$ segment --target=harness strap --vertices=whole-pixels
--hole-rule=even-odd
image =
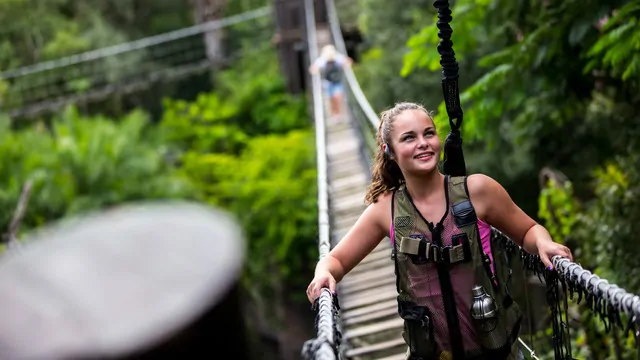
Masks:
[[[406,254],[411,255],[438,263],[439,262],[444,262],[449,264],[453,264],[470,261],[471,257],[469,241],[467,238],[461,239],[459,244],[452,246],[439,246],[431,243],[422,238],[408,237],[401,237],[399,245],[399,251]]]

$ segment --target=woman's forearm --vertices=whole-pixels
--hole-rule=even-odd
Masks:
[[[527,231],[523,239],[523,243],[521,245],[528,253],[533,254],[538,254],[538,247],[537,245],[539,241],[553,241],[549,233],[542,225],[536,224]]]
[[[329,254],[318,262],[316,266],[315,273],[316,277],[320,273],[328,271],[338,283],[344,275],[344,269],[339,261],[335,258]]]

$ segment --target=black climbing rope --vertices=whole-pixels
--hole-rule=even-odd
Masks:
[[[568,305],[566,295],[564,296],[564,309],[561,308],[560,301],[560,288],[562,288],[562,293],[566,294],[567,285],[563,277],[559,276],[558,271],[545,269],[544,276],[547,289],[547,300],[551,313],[552,337],[552,342],[554,350],[554,358],[560,360],[574,360],[572,353],[568,321]],[[565,320],[563,320],[563,309],[565,316]]]
[[[462,176],[466,175],[466,167],[463,154],[462,145],[462,139],[460,131],[463,119],[463,113],[460,105],[459,86],[458,82],[459,74],[459,66],[455,58],[455,54],[451,37],[453,30],[449,24],[452,20],[451,12],[448,0],[435,0],[433,5],[437,10],[438,20],[437,22],[439,42],[437,49],[441,57],[440,62],[442,69],[442,86],[445,103],[451,129],[445,141],[444,148],[444,152],[443,173],[453,176]]]

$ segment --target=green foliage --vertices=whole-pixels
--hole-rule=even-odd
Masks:
[[[315,239],[317,224],[315,154],[304,98],[294,97],[286,93],[274,53],[264,51],[257,56],[241,60],[237,67],[216,75],[218,91],[200,94],[196,100],[191,102],[166,99],[164,115],[160,125],[163,134],[171,143],[179,159],[183,173],[200,189],[203,201],[228,209],[240,219],[249,239],[249,251],[245,283],[250,294],[256,297],[274,293],[285,285],[301,288],[316,261]]]
[[[546,227],[557,241],[570,238],[577,239],[580,246],[574,252],[575,259],[609,282],[618,284],[632,293],[640,293],[640,263],[635,255],[638,250],[637,235],[640,230],[637,219],[640,219],[640,202],[637,197],[640,190],[640,177],[635,165],[639,159],[637,155],[618,159],[595,170],[595,193],[597,197],[580,206],[572,195],[572,182],[565,183],[564,187],[550,186],[544,189],[540,197],[540,212]],[[619,331],[607,332],[604,323],[594,316],[583,301],[582,304],[570,303],[570,314],[582,314],[574,320],[571,331],[574,336],[573,345],[573,352],[581,358],[624,359],[633,359],[637,357],[637,350],[632,336]],[[538,339],[542,345],[547,337],[543,335]]]
[[[254,10],[271,4],[268,0],[223,0],[227,2],[226,3],[225,16],[230,16],[249,11]]]
[[[232,154],[239,154],[253,136],[264,134],[283,134],[291,130],[305,128],[309,126],[304,102],[286,93],[283,79],[278,75],[277,61],[273,52],[262,51],[255,57],[244,58],[239,61],[237,70],[232,69],[217,74],[218,90],[214,93],[204,93],[199,95],[195,101],[191,102],[180,100],[165,99],[162,126],[169,139],[192,151],[213,152],[224,152]]]
[[[422,103],[429,108],[434,108],[440,102],[441,96],[440,80],[437,76],[425,76],[421,75],[402,77],[398,76],[403,68],[403,57],[407,50],[405,43],[407,39],[423,25],[431,16],[422,10],[426,8],[424,0],[416,0],[404,1],[400,7],[396,3],[382,0],[361,0],[358,18],[359,28],[363,33],[364,39],[362,61],[354,66],[354,71],[362,88],[373,108],[377,111],[381,111],[399,101],[414,101]],[[353,18],[347,20],[353,22]],[[341,8],[347,7],[343,4]]]
[[[75,109],[71,108],[55,119],[50,130],[42,125],[18,131],[11,131],[6,119],[0,133],[0,187],[0,229],[7,229],[23,185],[29,180],[33,182],[33,188],[27,212],[22,225],[22,229],[28,229],[65,216],[131,201],[150,199],[185,198],[197,194],[188,180],[181,176],[168,165],[164,157],[166,149],[162,144],[149,141],[148,119],[141,111],[134,111],[118,121],[102,117],[87,118],[79,115]]]
[[[225,102],[234,104],[238,110],[235,120],[246,134],[253,135],[271,133],[283,134],[291,130],[307,128],[310,124],[307,114],[306,103],[299,98],[288,94],[285,85],[284,78],[281,76],[276,53],[270,49],[264,49],[256,53],[238,60],[237,67],[238,71],[225,71],[217,75],[218,86]]]
[[[301,286],[307,279],[300,276],[312,268],[317,223],[315,158],[312,134],[307,130],[296,130],[284,135],[267,135],[253,138],[247,147],[237,156],[223,154],[187,152],[183,158],[185,174],[199,185],[205,194],[205,201],[232,210],[241,221],[249,240],[249,254],[247,264],[247,272],[250,292],[255,296],[269,294],[284,281],[290,285]]]
[[[236,124],[230,123],[230,119],[237,115],[239,110],[236,104],[226,102],[220,99],[217,93],[200,94],[194,102],[189,102],[181,100],[164,99],[164,110],[162,123],[163,129],[169,140],[179,143],[182,147],[197,151],[229,152],[236,155],[246,144],[249,138]]]
[[[577,214],[579,210],[578,203],[573,197],[573,191],[571,182],[567,182],[563,184],[556,184],[554,180],[550,180],[548,185],[542,189],[539,199],[539,212],[538,216],[542,219],[547,229],[555,241],[566,244],[566,240],[576,231],[576,226],[578,222]]]
[[[602,29],[604,34],[593,46],[587,54],[594,58],[585,68],[585,72],[600,69],[610,69],[615,77],[619,77],[623,80],[630,80],[640,74],[640,31],[638,28],[640,13],[640,2],[636,1],[631,1],[614,12],[613,16],[605,22]]]
[[[0,38],[0,71],[10,70],[125,42],[193,24],[189,3],[166,0],[141,0],[134,2],[123,0],[57,0],[36,2],[25,0],[0,0],[0,19],[3,25]],[[157,45],[151,53],[147,48],[110,56],[104,59],[83,61],[66,66],[40,70],[13,78],[0,85],[0,94],[4,109],[13,110],[42,102],[48,102],[53,98],[66,98],[83,94],[90,90],[131,80],[132,75],[140,75],[132,70],[140,67],[147,71],[153,70],[172,60],[166,56],[166,49],[173,44],[158,50]],[[114,106],[114,96],[109,104],[98,109],[98,113],[110,113],[117,117],[126,111],[118,111],[119,106]],[[121,103],[128,104],[132,99],[119,99]],[[2,87],[8,87],[8,91],[3,91]]]
[[[476,49],[486,42],[488,38],[487,29],[477,25],[489,14],[493,0],[469,1],[461,0],[456,2],[455,11],[453,15],[455,28],[455,45],[456,49]],[[432,21],[425,21],[428,25],[423,24],[422,28],[418,33],[414,34],[407,40],[406,44],[409,50],[404,57],[403,67],[401,71],[401,76],[407,76],[416,69],[425,68],[433,72],[440,71],[441,67],[439,60],[440,56],[435,45],[439,42],[435,25],[437,18],[435,15]],[[461,55],[456,57],[459,62],[465,62],[470,53],[463,52]],[[470,34],[471,32],[475,36],[458,36],[458,34]]]
[[[583,49],[585,40],[595,40],[596,29],[588,26],[597,21],[608,7],[603,5],[594,5],[596,10],[576,5],[572,1],[541,7],[528,4],[509,4],[503,1],[491,2],[458,1],[454,7],[454,42],[457,56],[460,61],[476,61],[476,81],[465,89],[461,96],[466,121],[464,127],[466,139],[483,142],[488,150],[503,156],[515,148],[522,147],[535,151],[536,143],[540,138],[576,126],[575,122],[583,115],[589,79],[574,79],[574,73],[581,70],[580,64],[566,62],[572,51]],[[437,44],[436,28],[433,21],[408,42],[412,50],[405,58],[405,73],[425,67],[432,71],[437,68],[438,55],[432,50]],[[528,8],[533,11],[524,18],[520,14]],[[440,110],[438,122],[442,124],[445,114]],[[555,26],[538,26],[538,23],[551,24]],[[574,18],[566,14],[579,12]],[[483,67],[490,69],[484,72],[480,71]],[[520,171],[531,171],[527,167]],[[486,16],[489,10],[492,16]]]
[[[26,121],[9,126],[9,121],[0,112],[0,206],[0,226],[6,230],[24,182],[31,180],[35,184],[21,230],[27,230],[69,215],[143,199],[188,198],[220,206],[234,213],[242,224],[249,241],[249,252],[246,264],[245,289],[253,298],[261,319],[284,321],[277,314],[283,314],[282,299],[307,301],[301,291],[288,292],[289,288],[303,289],[317,260],[316,234],[317,224],[315,153],[305,99],[287,94],[272,43],[273,18],[269,16],[225,29],[224,48],[231,57],[240,53],[244,57],[230,62],[232,68],[223,71],[217,66],[214,74],[203,73],[131,93],[125,97],[116,94],[44,120],[47,125]],[[3,26],[0,42],[0,72],[11,69],[132,40],[191,25],[193,15],[192,2],[164,0],[53,0],[48,1],[0,0],[0,16]],[[147,81],[146,73],[193,63],[205,40],[197,34],[188,39],[43,72],[0,81],[0,107],[10,110],[41,101],[74,97],[90,90],[107,90],[138,79]],[[226,15],[230,15],[268,5],[266,0],[227,1]],[[111,117],[79,115],[81,110],[84,114],[107,113]],[[144,108],[125,114],[126,110],[143,104]],[[207,93],[199,93],[213,84],[214,89]],[[161,99],[170,93],[173,99]]]
[[[620,157],[595,171],[596,184],[595,189],[596,196],[585,217],[582,225],[587,235],[597,240],[589,242],[585,248],[594,264],[598,264],[598,268],[607,273],[607,277],[634,293],[640,293],[640,260],[636,254],[638,247],[637,235],[640,231],[640,175],[637,168],[639,157],[636,153],[627,157]]]

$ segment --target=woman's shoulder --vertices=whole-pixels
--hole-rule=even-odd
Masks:
[[[368,206],[368,212],[375,214],[376,217],[380,218],[384,218],[390,216],[393,196],[393,191],[386,191],[381,194],[376,198],[375,202],[370,203]]]
[[[386,191],[379,196],[378,201],[380,202],[387,203],[387,204],[391,202],[395,191]]]
[[[474,207],[479,218],[485,220],[496,205],[503,204],[508,197],[503,187],[494,179],[484,174],[474,174],[467,177],[467,186],[469,197]]]
[[[498,182],[489,176],[481,173],[478,173],[467,176],[467,188],[470,196],[478,195],[482,195],[495,190],[501,186]]]

